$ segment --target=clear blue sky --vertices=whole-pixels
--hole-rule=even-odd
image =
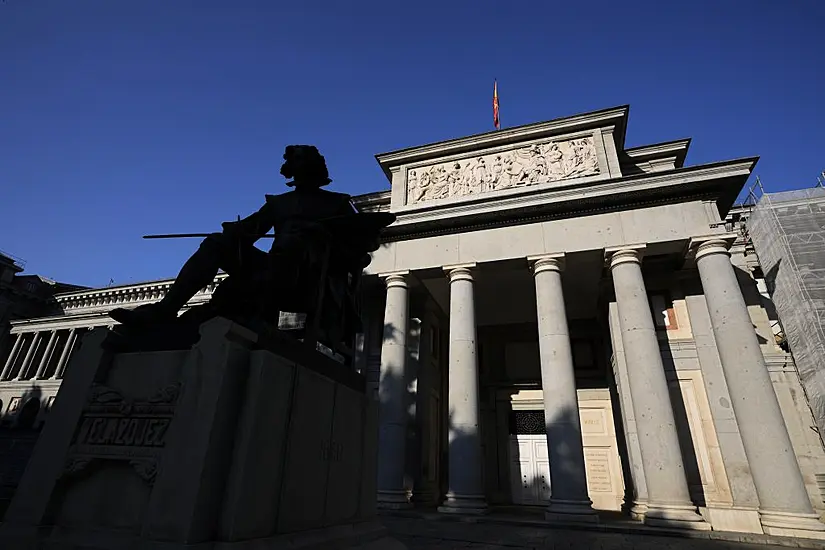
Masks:
[[[825,164],[825,60],[825,0],[594,1],[583,2],[393,1],[113,0],[0,0],[0,248],[28,261],[27,270],[71,283],[99,286],[171,277],[197,245],[196,241],[143,241],[141,234],[219,230],[220,222],[257,210],[265,194],[286,191],[278,171],[285,144],[316,143],[326,157],[336,190],[357,194],[389,188],[373,157],[376,153],[492,130],[492,80],[498,78],[503,126],[512,126],[630,103],[629,146],[692,136],[689,165],[759,154],[758,173],[769,190],[810,187]]]

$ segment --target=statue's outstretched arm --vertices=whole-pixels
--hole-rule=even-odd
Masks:
[[[222,225],[224,233],[236,238],[246,241],[252,244],[267,234],[269,230],[273,228],[272,218],[269,214],[267,205],[265,205],[259,210],[243,219],[233,222],[224,222]]]

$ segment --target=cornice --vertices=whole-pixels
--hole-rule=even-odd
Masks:
[[[360,211],[376,211],[388,209],[391,201],[391,190],[385,190],[376,192],[354,196],[352,197],[352,201]]]
[[[130,307],[158,301],[165,295],[165,289],[162,293],[154,294],[148,299],[145,294],[140,300],[136,299],[132,300],[125,299],[119,302],[112,302],[100,305],[72,308],[62,315],[10,321],[11,334],[78,328],[91,328],[101,326],[115,325],[119,324],[108,316],[108,312],[117,307],[126,306]],[[208,301],[218,281],[227,276],[221,274],[220,279],[205,289],[201,291],[186,304],[182,311]],[[89,300],[96,300],[95,296],[90,296]],[[128,297],[128,294],[120,294],[121,297]],[[172,279],[166,287],[171,286]],[[161,283],[157,282],[152,285],[158,285]],[[139,289],[136,294],[140,296]]]
[[[751,214],[754,207],[751,205],[741,204],[737,204],[732,207],[728,212],[728,216],[727,217],[732,219],[733,214],[747,215]]]
[[[776,351],[774,352],[763,352],[763,356],[768,370],[771,372],[796,372],[796,367],[793,361],[793,358],[791,354],[780,351]]]
[[[0,388],[5,392],[13,391],[24,392],[29,391],[36,388],[44,392],[43,398],[51,398],[57,391],[62,383],[62,379],[27,379],[25,380],[6,380],[0,381]]]
[[[724,185],[731,187],[739,185],[730,178],[748,178],[756,162],[757,158],[746,158],[655,173],[648,173],[610,180],[599,180],[579,185],[559,186],[558,182],[527,188],[517,195],[496,195],[485,200],[483,195],[477,200],[449,206],[411,212],[398,212],[398,220],[387,229],[385,241],[402,240],[411,236],[420,236],[421,232],[437,228],[442,233],[447,226],[463,227],[485,218],[497,217],[504,218],[507,224],[523,223],[541,215],[541,211],[564,209],[567,215],[582,215],[586,209],[591,211],[608,208],[623,197],[631,198],[634,205],[660,200],[664,194],[677,194],[681,190],[688,196],[688,191],[700,184],[707,187],[717,181],[713,194],[722,195]],[[737,194],[738,189],[729,189],[729,193]]]
[[[505,145],[580,130],[611,124],[617,125],[616,139],[619,146],[623,144],[629,110],[628,105],[603,110],[500,130],[393,151],[376,155],[376,159],[389,180],[391,168],[403,164],[471,151]]]
[[[11,324],[10,334],[28,333],[58,330],[63,330],[89,328],[95,328],[101,326],[107,326],[117,324],[114,320],[107,316],[108,310],[95,313],[91,313],[45,317],[31,319],[12,321]]]
[[[625,149],[624,153],[634,161],[637,162],[653,159],[668,155],[676,155],[677,163],[675,168],[682,168],[690,146],[691,138],[681,139]]]
[[[173,283],[174,279],[163,280],[123,286],[72,292],[59,295],[55,297],[57,304],[63,311],[65,315],[57,318],[64,319],[68,316],[72,316],[84,314],[105,313],[117,307],[127,306],[132,307],[161,300]],[[198,292],[187,305],[195,305],[207,301],[216,287],[228,275],[220,273],[208,287]]]
[[[99,299],[127,294],[132,294],[136,292],[148,292],[159,289],[167,289],[174,281],[172,278],[131,284],[127,285],[108,287],[100,289],[92,289],[81,291],[73,291],[56,295],[55,299],[61,304],[73,301],[81,297],[85,299],[93,297]],[[228,276],[222,273],[215,277],[213,284],[217,284]]]

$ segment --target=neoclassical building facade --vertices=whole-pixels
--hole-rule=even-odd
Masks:
[[[356,206],[363,211],[390,210],[398,216],[368,269],[361,289],[366,331],[359,337],[357,367],[366,374],[380,403],[378,490],[383,507],[433,506],[444,513],[482,514],[501,505],[541,511],[549,522],[603,522],[601,511],[621,511],[649,525],[823,538],[822,499],[816,479],[825,472],[825,454],[791,356],[776,344],[777,321],[757,258],[731,216],[733,203],[754,168],[756,157],[685,167],[690,139],[629,148],[625,144],[629,109],[620,107],[377,155],[390,189],[355,197]],[[0,398],[6,420],[11,424],[24,407],[38,407],[37,422],[43,422],[73,351],[86,329],[112,323],[105,313],[115,307],[160,299],[170,281],[59,294],[60,315],[14,322],[1,362]],[[213,288],[206,288],[192,302],[208,299]],[[36,389],[36,406],[24,397]]]

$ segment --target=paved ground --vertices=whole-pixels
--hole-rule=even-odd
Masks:
[[[565,550],[570,549],[615,550],[689,550],[762,550],[787,549],[790,541],[781,546],[728,541],[641,534],[609,533],[547,528],[480,522],[468,522],[422,518],[382,516],[381,520],[394,538],[407,546],[409,550],[431,549],[435,550],[462,549],[490,550],[545,549]],[[743,535],[745,541],[748,535]]]

